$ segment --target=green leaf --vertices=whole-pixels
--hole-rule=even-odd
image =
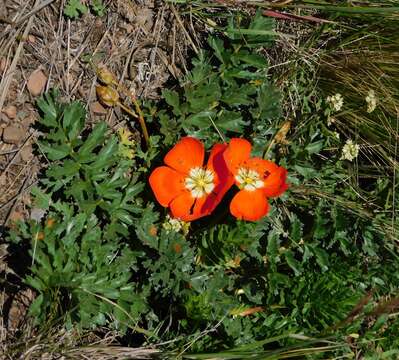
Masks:
[[[163,89],[165,90],[162,90],[162,95],[169,106],[170,105],[173,109],[173,113],[177,116],[181,115],[182,113],[180,107],[180,102],[178,93],[176,91],[172,91],[167,89]]]
[[[258,94],[256,99],[257,103],[257,107],[250,110],[255,119],[260,119],[264,122],[267,121],[271,124],[271,120],[279,117],[281,110],[280,101],[280,92],[275,88],[266,82],[264,82],[258,90]]]
[[[113,157],[117,154],[118,150],[118,144],[116,136],[112,136],[108,141],[107,143],[101,150],[97,156],[96,160],[92,163],[86,168],[92,172],[98,172],[98,171],[106,166],[109,166],[113,160]]]
[[[230,21],[226,31],[229,37],[234,40],[238,40],[243,43],[244,43],[247,48],[253,48],[263,46],[267,46],[271,44],[277,34],[274,30],[274,21],[272,18],[263,16],[262,11],[258,10],[255,16],[252,20],[248,28],[242,28],[239,24],[235,24]]]
[[[225,90],[221,99],[224,103],[231,106],[235,106],[250,105],[254,102],[251,96],[255,94],[257,90],[255,86],[250,84],[245,84],[239,87],[235,81]]]
[[[294,167],[295,171],[299,173],[301,175],[306,179],[311,179],[316,177],[317,176],[317,172],[315,169],[298,165],[294,165]]]
[[[320,140],[306,146],[305,150],[310,154],[313,154],[318,153],[323,149],[324,145],[324,140]]]
[[[214,111],[205,110],[198,113],[192,115],[186,118],[184,122],[187,127],[187,125],[191,126],[194,126],[198,128],[200,128],[207,127],[212,125],[210,118],[215,115]]]
[[[85,118],[86,112],[83,106],[80,102],[73,102],[64,108],[62,125],[68,135],[70,141],[74,140],[80,133],[83,129],[85,124]]]
[[[91,3],[91,7],[95,15],[100,16],[100,17],[104,16],[106,8],[106,6],[104,5],[102,0],[92,0]]]
[[[38,99],[37,104],[40,109],[43,113],[43,117],[40,119],[40,123],[47,127],[57,128],[59,125],[57,120],[60,109],[60,107],[55,100],[58,95],[57,91],[53,91],[44,95]]]
[[[217,120],[216,121],[216,125],[220,128],[226,131],[230,131],[240,133],[242,133],[245,125],[249,125],[247,124],[249,123],[244,121],[240,112],[225,110],[221,110],[218,114]]]
[[[327,271],[328,269],[329,263],[328,258],[328,254],[325,250],[318,247],[316,247],[312,250],[314,251],[317,263],[319,264],[323,271]]]
[[[70,155],[71,150],[70,146],[66,144],[56,145],[49,145],[41,141],[40,140],[39,145],[40,150],[44,152],[49,160],[60,160]]]
[[[300,275],[302,272],[302,267],[301,263],[297,260],[296,260],[292,251],[290,250],[286,250],[284,253],[284,255],[288,265],[289,265],[292,270],[294,270],[296,276]]]
[[[64,14],[68,17],[72,18],[76,18],[80,16],[81,14],[85,14],[88,10],[87,6],[79,0],[69,0],[64,9]]]
[[[210,37],[208,40],[208,42],[211,47],[214,51],[215,56],[217,57],[222,64],[227,64],[227,58],[225,55],[225,51],[222,39],[214,37]]]
[[[29,308],[29,314],[34,318],[39,316],[41,312],[41,310],[40,310],[44,300],[43,294],[39,294],[36,298],[31,304]]]
[[[84,142],[79,151],[78,158],[81,162],[89,162],[93,160],[92,156],[90,156],[92,151],[98,146],[102,145],[105,139],[105,135],[108,127],[105,122],[101,122],[96,124],[88,137]]]
[[[41,209],[48,210],[49,207],[51,203],[51,194],[47,194],[38,187],[36,186],[32,188],[31,193],[34,199],[34,202],[35,206]]]
[[[268,235],[267,238],[267,255],[270,262],[274,271],[276,271],[276,267],[275,265],[278,259],[279,251],[278,251],[280,244],[280,232],[275,229],[271,229],[273,230],[270,230]]]
[[[234,53],[234,58],[251,66],[255,67],[259,69],[264,69],[267,67],[268,63],[265,57],[257,54],[254,54],[246,52],[239,52],[235,54]]]
[[[80,167],[80,164],[72,160],[65,160],[62,165],[54,165],[49,168],[46,172],[46,175],[51,178],[59,179],[76,175],[79,171]]]

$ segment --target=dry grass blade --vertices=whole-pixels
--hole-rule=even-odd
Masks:
[[[0,84],[0,110],[2,109],[8,92],[9,87],[11,83],[13,75],[17,67],[18,62],[23,50],[25,40],[28,36],[33,23],[34,17],[30,17],[24,31],[22,39],[19,44],[15,52],[14,57],[10,66],[5,74],[2,78]]]

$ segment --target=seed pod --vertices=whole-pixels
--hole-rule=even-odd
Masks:
[[[109,86],[97,86],[96,88],[96,92],[98,97],[100,101],[103,105],[112,107],[113,106],[117,105],[119,102],[119,95],[117,91],[111,87]]]
[[[97,72],[98,79],[103,83],[107,85],[116,84],[117,82],[114,76],[109,70],[104,67],[100,68],[99,68]]]

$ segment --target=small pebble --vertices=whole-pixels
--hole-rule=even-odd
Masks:
[[[45,210],[35,207],[31,210],[30,217],[31,219],[36,221],[38,222],[42,219],[46,212]]]
[[[5,143],[12,144],[18,144],[23,139],[25,135],[25,131],[22,129],[15,126],[7,126],[3,131],[3,140]]]
[[[31,145],[29,144],[30,145],[26,145],[21,149],[20,153],[21,159],[25,162],[29,161],[32,158],[33,154],[33,150]]]
[[[3,109],[3,113],[5,113],[9,119],[15,119],[17,115],[17,110],[16,106],[12,105],[10,105]]]
[[[37,69],[29,76],[27,84],[27,87],[29,91],[32,96],[36,96],[40,95],[43,91],[47,82],[48,79],[46,75],[39,69]]]

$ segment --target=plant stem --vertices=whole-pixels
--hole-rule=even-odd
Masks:
[[[130,115],[138,119],[140,123],[142,131],[147,147],[149,146],[149,137],[143,114],[139,105],[136,99],[132,98],[134,104],[138,115],[132,111],[126,106],[119,101],[118,104],[122,109]]]

